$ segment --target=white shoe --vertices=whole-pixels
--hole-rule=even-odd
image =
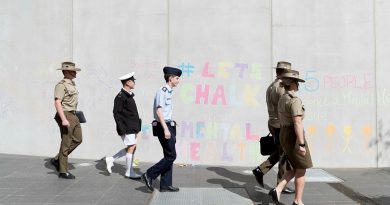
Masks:
[[[106,168],[109,173],[111,174],[112,172],[111,168],[114,166],[113,161],[114,163],[114,159],[111,157],[105,157]]]

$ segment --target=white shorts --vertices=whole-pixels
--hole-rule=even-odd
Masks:
[[[126,134],[121,136],[123,143],[127,146],[136,144],[136,141],[135,134]]]

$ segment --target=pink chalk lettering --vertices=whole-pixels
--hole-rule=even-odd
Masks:
[[[246,123],[246,139],[249,141],[259,141],[260,137],[259,135],[252,135],[251,130],[251,125],[250,123]]]
[[[195,103],[198,104],[200,104],[201,98],[204,98],[204,104],[208,104],[209,88],[210,86],[209,85],[205,85],[204,89],[203,91],[202,85],[198,84],[196,87],[196,99]]]
[[[222,105],[226,105],[226,100],[224,92],[224,87],[222,85],[218,85],[213,98],[211,103],[214,105],[217,105],[219,99],[221,100],[222,104]]]
[[[209,73],[209,62],[206,62],[203,69],[202,74],[203,78],[204,77],[214,78],[215,76],[215,74],[211,73]]]
[[[199,161],[200,159],[199,155],[200,145],[199,143],[190,143],[190,159],[193,161]]]
[[[190,122],[182,121],[181,126],[181,136],[179,137],[183,137],[183,138],[187,136],[191,138],[193,138],[193,122]]]

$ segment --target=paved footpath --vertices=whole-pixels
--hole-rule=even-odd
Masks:
[[[124,169],[124,161],[119,161],[114,167],[111,176],[105,170],[105,164],[100,160],[92,160],[70,159],[71,165],[71,171],[77,178],[73,180],[58,179],[56,172],[50,163],[48,157],[40,157],[0,154],[0,204],[118,204],[145,205],[162,204],[203,204],[215,205],[222,204],[274,204],[267,193],[275,185],[276,171],[271,171],[264,177],[266,188],[260,188],[251,173],[252,167],[188,166],[174,166],[174,185],[181,187],[180,193],[160,193],[157,188],[153,193],[148,190],[141,181],[130,180],[123,177]],[[308,170],[304,196],[305,205],[318,204],[328,205],[333,204],[347,205],[352,204],[381,204],[386,205],[390,204],[390,168],[364,169],[312,169]],[[290,205],[293,201],[293,195],[281,195],[282,204]],[[141,162],[137,171],[142,172],[152,164]],[[159,181],[155,180],[154,185],[158,188]],[[293,183],[288,184],[293,188]]]

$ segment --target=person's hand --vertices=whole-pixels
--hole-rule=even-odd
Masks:
[[[70,125],[69,121],[65,119],[65,120],[62,121],[62,125],[67,127],[71,126]]]
[[[298,153],[303,156],[305,156],[306,152],[306,148],[301,146],[299,146],[299,148]]]
[[[170,134],[169,129],[164,129],[164,135],[166,139],[170,139],[171,137],[171,132]]]

